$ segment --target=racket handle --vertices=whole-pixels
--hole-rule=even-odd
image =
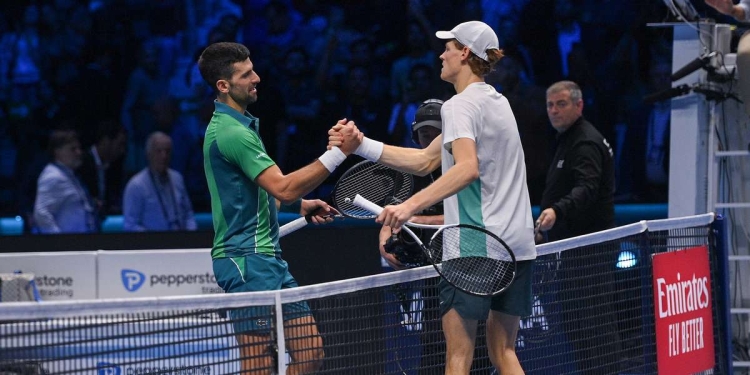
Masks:
[[[365,198],[358,194],[357,194],[354,199],[352,203],[357,206],[361,208],[369,211],[377,215],[379,215],[383,210],[383,208]]]
[[[284,225],[279,228],[279,238],[283,237],[291,233],[304,227],[308,224],[308,218],[304,217],[299,218]]]

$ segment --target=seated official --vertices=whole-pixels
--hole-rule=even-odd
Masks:
[[[172,144],[171,138],[163,132],[154,132],[149,137],[146,143],[146,156],[148,160],[148,166],[131,178],[126,186],[123,199],[123,215],[124,219],[123,230],[128,231],[162,231],[195,230],[197,227],[191,203],[182,177],[179,172],[168,168],[171,160]]]
[[[75,132],[71,130],[59,130],[51,132],[49,146],[53,161],[44,168],[37,181],[37,190],[34,208],[35,229],[42,233],[89,233],[98,231],[98,223],[96,217],[95,204],[88,192],[75,173],[82,163],[82,154],[81,145]]]

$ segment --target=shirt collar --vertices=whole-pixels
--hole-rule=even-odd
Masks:
[[[567,128],[564,132],[556,134],[557,139],[561,139],[567,137],[567,135],[572,133],[577,129],[581,126],[580,125],[584,120],[583,116],[580,116],[571,126]]]
[[[90,150],[97,168],[102,169],[107,169],[108,167],[108,163],[103,163],[99,155],[98,148],[97,150],[96,145],[92,145]]]
[[[257,118],[250,114],[247,110],[243,113],[239,113],[238,111],[226,104],[217,100],[214,100],[216,112],[226,114],[232,117],[243,125],[247,127],[251,128],[258,132],[259,124],[258,118]]]

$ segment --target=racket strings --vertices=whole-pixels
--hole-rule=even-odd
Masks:
[[[507,288],[515,277],[515,260],[511,252],[500,240],[484,231],[468,226],[459,225],[445,228],[436,234],[430,243],[429,254],[435,263],[442,262],[438,269],[445,279],[458,288],[473,294],[484,295],[493,295]]]
[[[354,166],[341,177],[334,190],[334,203],[339,211],[347,216],[359,218],[374,218],[376,215],[369,211],[353,204],[354,197],[359,194],[370,201],[382,206],[406,200],[411,195],[413,187],[412,176],[406,173],[398,171],[376,163],[366,161]]]

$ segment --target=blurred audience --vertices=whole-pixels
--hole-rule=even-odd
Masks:
[[[38,180],[36,198],[34,209],[34,226],[41,233],[90,233],[97,232],[99,227],[97,219],[95,202],[83,184],[74,172],[82,165],[82,149],[76,133],[71,130],[56,130],[51,133],[49,143],[52,160],[43,170]]]
[[[435,52],[444,48],[433,32],[469,19],[483,19],[497,31],[506,58],[495,73],[494,85],[509,98],[516,114],[527,160],[531,196],[541,196],[544,165],[549,162],[554,137],[539,106],[540,88],[566,78],[578,82],[583,90],[584,114],[604,136],[615,142],[618,202],[666,202],[666,149],[668,108],[642,103],[643,93],[658,90],[648,72],[654,69],[649,51],[656,43],[671,46],[671,34],[644,25],[660,21],[667,12],[663,2],[613,2],[602,8],[593,0],[423,0],[335,2],[320,0],[207,0],[154,2],[134,1],[21,0],[0,2],[0,216],[21,215],[29,232],[34,221],[36,181],[49,160],[44,152],[52,129],[77,129],[83,149],[84,166],[78,171],[102,215],[118,213],[125,181],[148,165],[143,151],[148,135],[159,130],[173,137],[172,168],[183,176],[192,207],[201,212],[210,211],[201,150],[205,125],[213,110],[212,96],[197,75],[195,54],[212,41],[236,41],[267,52],[252,59],[265,78],[259,86],[268,102],[257,107],[266,114],[260,130],[270,142],[265,146],[283,168],[294,168],[309,159],[309,155],[287,153],[290,149],[305,151],[310,143],[325,142],[314,128],[344,116],[358,122],[370,135],[389,135],[397,144],[411,145],[409,129],[417,104],[430,97],[447,98],[453,88],[433,79],[440,65]],[[116,119],[125,129],[127,154],[108,162],[97,141],[104,119]],[[104,170],[104,197],[100,176]]]
[[[146,143],[146,155],[148,162],[148,166],[131,178],[127,183],[123,199],[124,230],[133,232],[150,231],[196,230],[197,227],[192,207],[182,176],[176,171],[169,168],[172,149],[172,140],[166,133],[156,131],[149,136]]]
[[[96,203],[100,215],[121,214],[121,201],[124,174],[123,167],[123,157],[126,151],[127,134],[123,126],[113,120],[104,120],[97,123],[95,141],[83,154],[82,164],[78,172],[84,184]]]

